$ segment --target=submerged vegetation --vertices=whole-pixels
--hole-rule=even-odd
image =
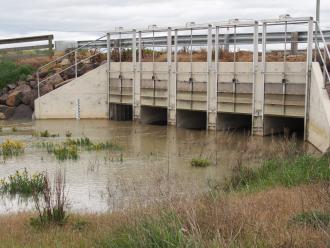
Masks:
[[[191,165],[194,167],[208,167],[211,163],[208,159],[200,158],[195,158],[191,160]]]
[[[13,156],[17,156],[24,153],[25,147],[25,146],[22,142],[13,140],[6,140],[5,142],[0,145],[1,153],[4,157],[5,158],[11,157]]]
[[[61,161],[68,160],[77,160],[79,157],[79,151],[90,151],[113,150],[121,150],[120,146],[114,143],[109,141],[103,142],[92,142],[89,138],[85,137],[86,138],[72,139],[68,139],[60,144],[51,142],[40,142],[36,144],[37,147],[46,149],[49,154],[54,154],[57,159]]]
[[[17,194],[25,196],[30,196],[35,193],[41,193],[43,190],[45,185],[44,174],[42,173],[36,173],[30,176],[28,172],[25,168],[22,172],[18,171],[13,175],[10,175],[8,178],[0,180],[0,192],[3,194],[8,194],[12,195]]]

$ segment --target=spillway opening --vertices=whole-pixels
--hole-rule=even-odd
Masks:
[[[110,112],[109,117],[110,115],[110,120],[121,121],[132,121],[133,117],[133,109],[132,105],[118,104],[110,104]]]
[[[264,135],[281,135],[290,136],[295,135],[299,137],[303,137],[304,133],[304,119],[302,118],[287,117],[265,116],[264,119]]]
[[[218,113],[217,118],[217,130],[222,131],[235,131],[251,132],[252,124],[252,119],[251,115],[238,114]]]
[[[161,125],[167,125],[167,108],[152,107],[146,106],[141,106],[141,122],[142,124]]]
[[[207,122],[207,116],[206,112],[198,111],[181,110],[177,110],[177,127],[182,128],[192,129],[205,130],[207,126],[206,124]]]

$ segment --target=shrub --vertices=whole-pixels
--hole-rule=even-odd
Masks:
[[[67,222],[68,216],[66,210],[68,204],[67,199],[65,193],[65,177],[62,173],[58,171],[55,176],[54,188],[52,188],[51,184],[47,175],[43,175],[44,181],[45,182],[43,186],[42,195],[42,201],[40,201],[39,195],[35,194],[33,196],[35,207],[38,213],[38,217],[34,217],[30,219],[30,224],[35,227],[41,227],[52,224],[59,225],[63,225]]]
[[[15,171],[17,172],[13,175],[9,176],[8,179],[2,179],[0,182],[0,192],[3,194],[9,194],[13,195],[16,194],[20,194],[25,196],[29,196],[33,194],[34,193],[40,193],[42,192],[45,185],[44,177],[43,173],[37,173],[30,176],[27,171],[28,170],[24,169],[23,172]]]
[[[24,153],[25,148],[23,143],[19,141],[11,140],[7,140],[2,144],[0,146],[1,150],[1,154],[6,158],[8,157],[17,156],[23,153]]]
[[[34,72],[34,68],[32,66],[26,65],[18,65],[13,62],[9,61],[0,61],[0,89],[4,88],[6,86],[11,83],[14,83],[20,80],[25,80],[27,76]]]
[[[206,167],[210,165],[211,164],[209,160],[201,158],[195,158],[191,160],[191,165],[194,167]]]

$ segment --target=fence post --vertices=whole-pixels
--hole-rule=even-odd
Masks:
[[[48,38],[48,43],[49,55],[52,56],[54,55],[53,48],[53,37],[51,34]]]

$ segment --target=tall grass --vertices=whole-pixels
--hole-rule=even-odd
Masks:
[[[302,184],[309,184],[324,181],[330,181],[330,156],[316,157],[305,154],[293,158],[273,159],[263,162],[261,167],[254,169],[239,164],[233,168],[233,172],[231,178],[226,182],[225,187],[226,190],[260,190],[275,186],[283,186],[287,187],[296,186]]]
[[[191,241],[189,239],[185,233],[184,227],[179,217],[175,212],[169,211],[162,211],[159,215],[153,216],[144,216],[138,220],[132,225],[124,226],[120,229],[110,238],[101,242],[100,246],[108,248],[130,248],[137,247],[135,248],[156,247],[166,248],[183,247],[199,247]]]
[[[38,216],[37,218],[31,218],[30,223],[32,226],[39,227],[52,224],[59,225],[63,225],[67,222],[68,216],[66,210],[68,206],[65,187],[66,187],[65,179],[65,175],[59,171],[57,171],[55,177],[53,187],[51,184],[48,175],[43,175],[44,184],[42,194],[42,202],[38,194],[34,194],[33,197]]]

